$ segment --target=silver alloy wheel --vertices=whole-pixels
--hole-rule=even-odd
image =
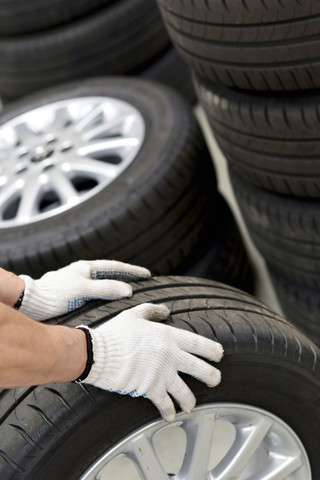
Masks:
[[[27,224],[57,215],[78,205],[99,192],[118,177],[135,159],[143,143],[145,132],[145,125],[143,117],[133,105],[119,99],[104,97],[81,97],[55,102],[29,111],[7,122],[0,127],[0,228],[8,228]]]
[[[103,480],[108,479],[119,480],[124,478],[128,480],[279,480],[312,480],[309,461],[303,445],[292,429],[279,418],[272,414],[259,408],[241,404],[217,403],[198,407],[190,414],[179,413],[172,425],[162,421],[153,422],[137,430],[104,454],[93,464],[81,478],[81,480]]]

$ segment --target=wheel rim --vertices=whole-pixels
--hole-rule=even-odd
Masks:
[[[210,404],[195,408],[191,414],[178,414],[172,425],[161,420],[151,423],[137,430],[104,454],[87,470],[80,480],[104,480],[108,478],[132,480],[229,480],[233,479],[242,480],[312,480],[309,461],[303,445],[292,429],[279,418],[272,414],[256,407],[239,404]]]
[[[98,193],[116,179],[135,159],[143,143],[145,132],[145,123],[139,111],[129,103],[114,98],[102,97],[84,97],[61,101],[43,106],[16,117],[0,126],[0,228],[14,227],[42,220],[62,213],[80,204]]]

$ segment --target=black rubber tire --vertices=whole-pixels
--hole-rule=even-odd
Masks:
[[[42,92],[7,107],[0,119],[0,125],[22,113],[42,105],[64,99],[97,95],[113,97],[124,100],[135,106],[144,118],[146,131],[144,142],[133,163],[102,191],[75,207],[54,217],[19,227],[2,229],[0,241],[0,265],[17,273],[26,273],[37,276],[77,259],[112,258],[149,267],[154,274],[168,274],[180,264],[207,231],[218,196],[214,167],[202,133],[189,103],[174,91],[151,81],[126,77],[108,77],[69,84]]]
[[[264,191],[247,183],[229,168],[232,186],[245,223],[251,238],[269,266],[276,272],[296,283],[320,291],[320,203],[319,199],[298,199],[294,197],[282,196]]]
[[[249,182],[266,190],[283,194],[310,197],[320,197],[320,142],[319,138],[320,120],[320,97],[318,93],[308,92],[297,94],[266,95],[254,93],[250,94],[211,83],[198,77],[194,79],[199,99],[204,109],[218,144],[224,155],[235,171]]]
[[[0,38],[0,91],[4,98],[11,100],[47,87],[82,78],[109,75],[120,75],[129,73],[142,64],[146,62],[171,43],[160,15],[158,7],[154,0],[120,0],[115,3],[74,22],[39,33],[21,36],[14,38]]]
[[[319,450],[320,384],[319,349],[285,320],[254,298],[238,290],[207,280],[185,277],[161,277],[133,284],[134,294],[132,298],[105,304],[98,308],[88,305],[80,311],[56,320],[69,325],[87,324],[93,326],[109,319],[123,310],[144,302],[166,303],[172,312],[168,324],[197,333],[222,343],[225,351],[224,358],[219,366],[222,372],[222,383],[213,390],[190,376],[183,377],[196,395],[198,405],[219,402],[234,402],[262,408],[278,416],[292,428],[303,443],[311,465],[313,480],[320,480]],[[2,391],[0,405],[0,475],[2,480],[75,480],[103,453],[133,431],[157,418],[158,412],[151,402],[144,398],[133,398],[79,384],[51,384],[44,386]]]
[[[194,105],[198,101],[193,82],[190,69],[178,53],[174,47],[170,46],[170,48],[160,55],[152,59],[148,66],[144,66],[144,68],[139,75],[143,78],[149,78],[158,81],[174,88]]]
[[[0,36],[11,35],[20,35],[26,33],[36,32],[53,26],[57,26],[93,11],[98,8],[109,4],[116,0],[28,0],[28,3],[24,0],[0,0]]]
[[[289,321],[298,327],[302,331],[315,343],[320,347],[320,292],[292,282],[287,278],[283,277],[269,269],[270,277],[273,285],[283,313]]]
[[[193,276],[210,279],[224,283],[240,289],[254,295],[255,285],[255,277],[253,268],[248,256],[241,234],[236,221],[230,208],[223,196],[219,194],[218,200],[215,209],[211,213],[211,224],[209,227],[208,232],[195,248],[191,254],[172,274],[177,275]]]
[[[162,15],[172,42],[189,65],[203,77],[223,85],[251,90],[301,90],[320,87],[320,65],[319,56],[320,40],[318,34],[320,27],[320,3],[316,0],[307,0],[303,2],[271,0],[267,1],[247,0],[230,1],[226,0],[200,0],[196,2],[192,0],[158,0]]]

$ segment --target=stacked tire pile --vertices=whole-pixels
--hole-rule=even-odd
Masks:
[[[155,0],[67,0],[32,0],[27,2],[20,0],[13,2],[9,0],[0,0],[0,93],[5,103],[41,89],[78,79],[97,76],[112,75],[136,75],[157,80],[179,90],[189,100],[193,102],[196,98],[188,68],[172,45],[164,26]]]
[[[54,87],[26,97],[7,106],[0,119],[0,232],[0,266],[19,274],[25,273],[37,278],[49,270],[54,270],[80,259],[108,258],[145,266],[155,275],[195,275],[227,283],[252,293],[254,285],[253,271],[235,220],[226,202],[218,192],[214,167],[202,133],[189,102],[170,88],[143,79],[109,76]]]
[[[260,2],[253,0],[231,2],[227,1],[201,1],[159,0],[158,3],[170,37],[182,57],[189,65],[193,73],[198,97],[205,111],[218,144],[227,160],[232,186],[249,233],[265,259],[283,311],[288,318],[303,330],[316,342],[320,342],[319,318],[320,308],[320,165],[319,154],[320,98],[318,91],[320,84],[320,36],[320,3],[314,0],[287,2],[272,1]]]
[[[110,77],[83,81],[51,88],[8,105],[0,120],[0,262],[9,269],[35,276],[79,258],[115,258],[148,266],[155,273],[180,271],[184,276],[159,276],[132,284],[134,293],[132,297],[110,302],[93,301],[71,314],[47,321],[52,324],[97,326],[131,307],[148,302],[166,304],[170,310],[168,325],[194,332],[222,343],[225,355],[221,363],[222,383],[214,389],[186,374],[186,381],[196,396],[197,408],[189,414],[180,413],[171,425],[161,420],[155,406],[145,397],[134,398],[80,383],[59,383],[0,390],[0,478],[4,480],[35,480],[118,478],[151,480],[181,478],[286,478],[310,480],[319,478],[319,349],[297,329],[247,293],[212,280],[186,276],[186,272],[203,277],[205,273],[245,289],[248,264],[239,233],[228,206],[217,191],[214,168],[201,131],[189,104],[173,90],[141,79]],[[164,432],[173,463],[166,463],[155,442]],[[131,476],[119,461],[129,462]],[[117,466],[118,476],[106,469]],[[174,435],[177,430],[181,435],[177,446]],[[307,402],[309,422],[305,421]]]

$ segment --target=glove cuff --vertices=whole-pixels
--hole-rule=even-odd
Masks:
[[[98,383],[101,378],[106,375],[106,348],[104,336],[96,329],[89,329],[91,337],[92,344],[93,360],[91,368],[87,376],[84,381],[85,383],[89,383],[94,385]]]
[[[72,382],[74,383],[80,383],[84,381],[88,376],[91,370],[92,366],[94,362],[93,355],[93,345],[91,331],[87,326],[81,325],[74,328],[80,329],[84,332],[86,336],[87,354],[87,359],[86,366],[82,374],[77,379]]]
[[[56,300],[54,296],[50,299],[46,298],[46,296],[42,295],[41,290],[37,287],[36,280],[33,280],[30,276],[24,275],[20,275],[19,277],[24,280],[25,285],[24,296],[20,306],[19,311],[24,314],[35,320],[42,320],[50,318],[57,315],[52,313],[56,304]]]

